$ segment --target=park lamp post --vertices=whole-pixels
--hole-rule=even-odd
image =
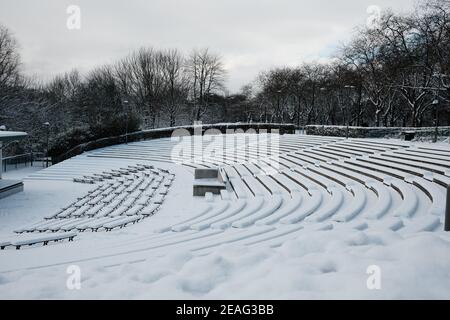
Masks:
[[[344,108],[345,109],[345,113],[346,131],[346,139],[350,138],[349,137],[349,117],[348,112],[349,106],[346,104]],[[350,94],[351,90],[355,88],[355,86],[351,85],[345,85],[344,88],[348,89],[348,100],[350,103]]]
[[[126,119],[125,129],[126,133],[125,136],[126,144],[128,144],[128,132],[129,114],[129,108],[128,106],[129,102],[128,100],[124,100],[123,103],[125,109]]]
[[[281,111],[280,110],[280,98],[282,91],[281,89],[280,89],[276,91],[277,95],[277,112]]]
[[[434,110],[435,116],[434,118],[435,132],[433,141],[435,144],[438,140],[438,124],[439,126],[438,119],[438,111],[439,99],[437,98],[432,101],[432,105],[434,106]]]
[[[438,106],[440,101],[439,100],[440,93],[444,90],[444,91],[448,90],[448,89],[450,85],[445,79],[449,79],[450,77],[449,75],[437,72],[435,72],[432,76],[438,79],[438,86],[435,90],[436,94],[436,98],[432,103],[435,107],[435,142],[437,141],[438,121],[438,115],[439,111]],[[448,140],[450,144],[450,135],[448,139]]]
[[[48,169],[49,165],[49,139],[50,127],[50,123],[48,122],[43,123],[43,124],[46,128],[46,161],[46,166]]]

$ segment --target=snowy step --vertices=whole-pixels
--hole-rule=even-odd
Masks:
[[[393,216],[406,217],[411,217],[415,212],[419,204],[418,196],[414,191],[411,186],[404,182],[399,180],[394,179],[396,180],[392,180],[391,185],[394,188],[400,193],[402,197],[402,201],[400,206],[393,211]]]
[[[344,206],[341,212],[332,219],[339,222],[346,222],[352,219],[361,212],[366,205],[367,199],[366,189],[355,183],[347,186],[347,189],[351,190],[353,194],[353,198],[348,206]]]
[[[211,228],[216,229],[225,229],[231,226],[232,223],[237,220],[251,215],[262,208],[262,207],[265,202],[263,197],[256,197],[251,201],[247,202],[247,204],[245,208],[240,212],[236,212],[236,214],[230,215],[230,214],[219,221],[211,224]]]
[[[203,230],[208,228],[213,224],[217,223],[227,218],[234,216],[245,209],[247,205],[247,201],[245,200],[238,200],[231,203],[230,207],[226,210],[219,214],[212,215],[205,219],[194,224],[192,224],[190,228],[194,230]]]
[[[279,195],[275,195],[269,202],[268,200],[266,205],[261,209],[253,214],[247,217],[240,218],[239,214],[236,216],[236,220],[232,223],[232,227],[239,228],[244,228],[249,226],[253,224],[257,221],[261,219],[265,218],[271,215],[275,212],[281,207],[283,203],[283,198]]]
[[[228,201],[222,201],[206,214],[202,215],[195,219],[190,220],[188,223],[180,224],[178,224],[172,227],[172,231],[179,232],[189,229],[193,225],[195,225],[203,222],[213,218],[217,216],[227,210],[230,206],[230,202]]]
[[[309,190],[310,196],[311,197],[304,199],[305,205],[300,208],[300,210],[294,212],[281,219],[280,222],[286,224],[291,224],[296,223],[303,220],[307,217],[315,212],[320,206],[324,200],[324,197],[322,192],[318,190]]]
[[[329,218],[337,212],[339,208],[343,205],[344,200],[344,196],[341,188],[337,187],[330,187],[329,190],[331,194],[331,198],[330,201],[327,201],[324,206],[315,212],[311,215],[305,218],[305,221],[310,221],[321,222]]]
[[[273,195],[277,195],[286,194],[287,192],[286,190],[273,179],[269,176],[265,175],[258,175],[257,178],[270,192]]]
[[[376,181],[366,182],[366,186],[373,190],[376,194],[378,198],[376,205],[375,205],[368,210],[365,216],[369,219],[379,219],[385,215],[388,211],[391,206],[392,202],[392,196],[387,187],[382,183]]]
[[[246,183],[246,184],[250,190],[251,190],[255,197],[261,196],[262,197],[271,195],[270,194],[270,193],[259,180],[252,176],[246,176],[241,179]]]
[[[213,241],[209,241],[192,248],[192,251],[198,251],[226,244],[228,244],[253,237],[261,234],[269,232],[276,229],[273,227],[252,227],[254,228],[244,230],[240,232],[233,234],[228,234],[228,233],[221,235],[220,239]],[[240,230],[242,229],[237,229]]]
[[[276,223],[278,221],[288,215],[299,209],[303,201],[302,193],[298,192],[292,192],[292,198],[290,199],[285,199],[284,201],[285,205],[280,209],[276,212],[262,219],[260,219],[256,221],[256,225],[268,225]]]
[[[201,203],[195,208],[195,212],[188,218],[172,226],[168,226],[160,228],[153,230],[153,232],[158,233],[168,232],[169,231],[174,227],[185,224],[198,218],[204,215],[209,212],[212,208],[211,204],[207,203]]]
[[[401,231],[404,233],[413,233],[422,232],[429,231],[427,232],[434,231],[435,231],[441,224],[440,218],[436,216],[427,214],[420,217],[414,219],[410,222],[406,224],[405,229],[404,227]]]

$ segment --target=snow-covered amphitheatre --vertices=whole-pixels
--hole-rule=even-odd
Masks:
[[[450,235],[444,231],[446,189],[450,182],[450,144],[410,142],[395,139],[361,139],[255,132],[221,134],[189,135],[175,131],[173,137],[121,144],[89,151],[39,171],[12,171],[4,173],[4,178],[24,178],[24,191],[0,200],[0,298],[59,298],[241,299],[355,298],[368,299],[393,298],[450,298]],[[193,189],[200,186],[204,195],[194,197]]]

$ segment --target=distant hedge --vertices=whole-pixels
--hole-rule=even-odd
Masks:
[[[419,128],[409,127],[349,127],[349,137],[354,138],[401,138],[404,132],[414,132],[416,137],[432,137],[435,133],[435,127],[423,127]],[[334,126],[312,125],[308,125],[306,128],[306,135],[312,135],[346,137],[346,126]],[[450,127],[438,127],[438,136],[446,136],[450,135]]]

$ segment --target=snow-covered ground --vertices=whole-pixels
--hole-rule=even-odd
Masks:
[[[25,174],[25,192],[0,200],[0,241],[18,242],[66,232],[77,232],[74,241],[51,242],[47,245],[22,246],[18,251],[13,244],[0,251],[0,298],[62,298],[241,299],[354,298],[369,299],[392,298],[450,298],[450,235],[443,231],[446,186],[450,183],[450,148],[449,144],[407,143],[399,140],[351,139],[294,135],[256,137],[252,135],[229,135],[227,139],[204,137],[199,148],[196,139],[185,138],[182,143],[166,139],[138,142],[95,150],[37,172],[11,171],[4,178],[19,178]],[[229,180],[228,190],[210,199],[192,196],[193,169],[222,166]],[[103,180],[92,184],[75,182],[73,178],[88,181],[98,178],[97,174],[104,174]],[[72,286],[79,272],[81,277],[80,288]],[[104,230],[117,224],[110,233]],[[13,231],[29,231],[18,235]]]

